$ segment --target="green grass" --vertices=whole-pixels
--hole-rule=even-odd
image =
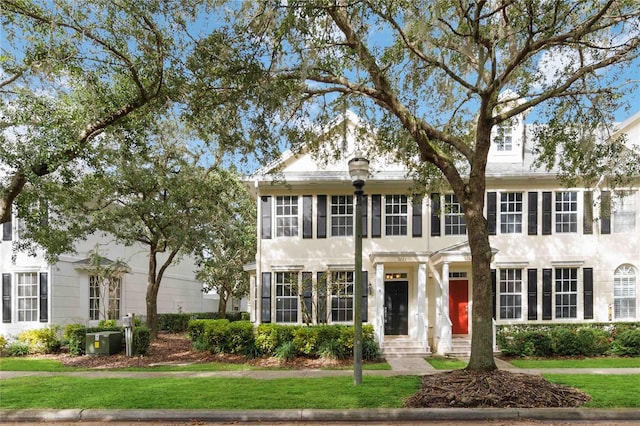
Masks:
[[[260,409],[299,409],[304,408],[327,409],[378,408],[401,408],[404,399],[417,391],[420,385],[420,378],[416,376],[399,376],[389,377],[365,376],[360,386],[354,386],[352,377],[347,376],[303,379],[297,378],[268,380],[229,378],[158,378],[135,379],[105,378],[83,378],[63,376],[47,377],[25,377],[3,380],[0,392],[0,408],[9,409],[44,408],[54,409],[79,408],[160,409],[164,408],[189,409],[224,409],[237,410]]]
[[[544,374],[543,376],[548,380],[554,383],[561,384],[576,388],[590,395],[592,399],[583,407],[600,408],[640,408],[640,375],[603,375],[581,374],[570,375],[566,374]]]
[[[599,358],[569,359],[516,359],[508,361],[516,367],[529,369],[550,368],[640,368],[640,357],[627,358],[617,357],[603,357]]]
[[[182,365],[161,365],[150,367],[130,367],[114,369],[109,370],[140,372],[169,372],[192,371],[205,371],[209,372],[222,371],[241,371],[264,370],[285,370],[288,368],[280,367],[258,367],[247,364],[240,364],[214,362],[210,363],[205,363]],[[0,371],[46,371],[50,372],[79,371],[85,371],[90,369],[64,366],[61,362],[56,360],[29,358],[16,357],[14,358],[0,358]],[[363,363],[363,370],[391,370],[390,364],[384,362],[378,363]],[[325,367],[324,370],[347,370],[352,369],[352,366],[344,367]]]
[[[437,370],[451,370],[465,368],[467,364],[467,362],[456,359],[452,359],[439,357],[429,357],[425,360]]]

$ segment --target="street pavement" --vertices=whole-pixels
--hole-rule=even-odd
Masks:
[[[526,408],[506,409],[477,408],[473,409],[424,408],[410,409],[404,408],[396,409],[373,409],[322,410],[318,409],[268,410],[203,410],[129,409],[125,410],[79,409],[49,410],[36,409],[16,410],[0,409],[0,423],[41,423],[55,422],[60,426],[68,424],[98,425],[111,422],[115,426],[127,424],[143,425],[148,424],[184,425],[205,424],[296,424],[363,424],[372,425],[393,424],[404,425],[430,423],[446,425],[462,424],[507,425],[543,424],[547,425],[582,424],[640,424],[640,408],[632,409],[549,408],[545,409]],[[112,377],[142,379],[154,377],[229,377],[267,379],[299,377],[304,378],[353,375],[351,370],[255,370],[251,371],[207,372],[139,372],[117,371],[47,372],[26,372],[0,371],[0,407],[2,406],[1,395],[2,381],[13,377],[36,376]],[[439,373],[421,357],[386,358],[392,370],[365,370],[362,374],[374,376],[421,375]],[[496,358],[498,368],[530,374],[554,373],[571,374],[633,374],[640,375],[640,368],[589,369],[520,369]]]

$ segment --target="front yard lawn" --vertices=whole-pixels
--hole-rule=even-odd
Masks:
[[[613,368],[640,368],[640,357],[602,357],[598,358],[566,359],[513,359],[508,361],[515,367],[529,369],[556,368],[596,368],[600,369]]]

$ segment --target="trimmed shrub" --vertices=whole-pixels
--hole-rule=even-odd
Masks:
[[[116,320],[112,319],[108,320],[100,320],[98,324],[98,328],[104,329],[111,328],[116,328],[117,326]]]
[[[317,327],[311,326],[304,326],[302,327],[297,327],[293,333],[293,341],[300,354],[309,357],[317,357],[318,341],[318,331]]]
[[[0,356],[4,356],[8,342],[4,336],[0,335]]]
[[[340,335],[337,341],[343,346],[346,357],[349,357],[353,355],[354,339],[354,328],[350,326],[345,326],[340,328]]]
[[[248,321],[236,321],[228,323],[228,333],[227,331],[228,340],[224,345],[232,354],[244,354],[248,353],[251,346],[255,346],[255,341],[253,325]]]
[[[617,355],[634,356],[640,355],[640,327],[635,329],[628,329],[617,335],[611,346],[611,352]]]
[[[60,350],[61,342],[58,336],[59,326],[50,326],[52,327],[22,331],[18,336],[18,341],[28,345],[30,353],[37,354],[45,354],[57,352]]]
[[[133,349],[132,353],[139,355],[147,355],[149,351],[150,343],[150,329],[145,326],[140,326],[134,328],[132,339]]]
[[[256,334],[256,345],[259,350],[266,355],[274,355],[276,348],[285,342],[292,341],[294,332],[296,327],[294,326],[288,326],[276,324],[260,324],[257,329]]]
[[[188,336],[193,343],[201,345],[202,344],[206,345],[204,341],[205,330],[205,326],[208,320],[199,319],[195,319],[188,322],[187,331]]]
[[[600,329],[592,328],[579,328],[576,332],[575,336],[577,345],[579,349],[580,354],[586,356],[596,356],[605,354],[609,349],[610,343],[606,332]]]
[[[581,351],[575,330],[568,327],[554,327],[551,331],[553,341],[554,355],[570,356],[581,355]]]
[[[64,339],[68,342],[69,354],[78,356],[85,354],[86,330],[86,326],[79,324],[70,324],[65,327],[64,335]]]
[[[229,342],[228,338],[229,332],[229,320],[225,319],[221,319],[219,320],[206,320],[205,323],[204,338],[207,344],[207,349],[213,353],[229,353]]]

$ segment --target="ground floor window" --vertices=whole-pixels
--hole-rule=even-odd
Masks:
[[[39,295],[38,290],[39,286],[38,273],[32,272],[34,273],[20,273],[16,274],[17,284],[17,304],[18,322],[27,322],[38,321],[38,299]]]
[[[298,322],[299,281],[297,272],[278,272],[275,274],[276,284],[276,322],[290,322],[294,323]]]
[[[121,278],[115,278],[111,280],[101,279],[99,276],[89,276],[89,320],[99,320],[103,319],[116,320],[120,318],[121,314]]]
[[[331,318],[333,322],[348,322],[353,321],[353,304],[354,282],[354,273],[351,271],[336,271],[331,274]]]
[[[578,282],[577,278],[578,272],[577,268],[555,268],[555,318],[577,318],[577,314]]]
[[[630,265],[622,265],[616,269],[614,276],[614,315],[615,319],[636,319],[636,272],[634,267]]]
[[[500,276],[499,286],[500,292],[500,319],[521,319],[522,315],[522,269],[500,269]]]

